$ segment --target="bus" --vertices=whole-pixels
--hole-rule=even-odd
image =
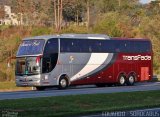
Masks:
[[[136,82],[148,81],[152,79],[153,74],[152,65],[153,58],[152,45],[149,39],[120,38],[113,38],[106,35],[100,34],[63,34],[59,35],[52,35],[31,37],[23,39],[21,43],[17,52],[16,59],[16,67],[15,71],[16,79],[16,85],[24,87],[36,87],[37,90],[43,90],[47,87],[57,86],[60,89],[64,89],[71,85],[86,85],[93,84],[99,87],[115,84],[122,85],[132,85]]]

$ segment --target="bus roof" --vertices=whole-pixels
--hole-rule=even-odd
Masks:
[[[150,41],[150,39],[146,38],[126,38],[122,37],[124,38],[120,37],[112,37],[111,40],[130,40],[141,41],[145,40],[143,41]]]
[[[111,40],[109,39],[114,40],[130,40],[134,41],[132,40],[138,41],[142,41],[142,40],[146,41],[150,41],[149,39],[143,38],[127,38],[115,37],[111,37],[111,39],[108,35],[102,34],[62,34],[58,35],[47,35],[37,36],[24,38],[23,40],[38,39],[43,39],[47,40],[52,38],[56,38],[69,39],[90,39],[105,40]]]
[[[35,39],[43,39],[47,40],[53,38],[60,38],[73,39],[73,38],[76,39],[98,39],[103,40],[110,39],[110,37],[106,35],[102,34],[62,34],[58,35],[48,35],[38,36],[32,37],[24,38],[24,40]]]

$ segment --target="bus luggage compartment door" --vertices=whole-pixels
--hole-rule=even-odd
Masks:
[[[141,81],[149,80],[149,67],[141,67]]]

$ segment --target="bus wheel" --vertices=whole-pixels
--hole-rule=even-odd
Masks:
[[[123,86],[124,86],[126,82],[126,78],[124,74],[121,74],[119,77],[118,85]]]
[[[127,83],[128,86],[130,86],[134,85],[135,81],[135,76],[132,74],[130,75],[129,76],[126,83]]]
[[[61,89],[66,89],[67,88],[69,84],[67,78],[63,76],[61,79],[60,77],[59,84],[58,88]]]
[[[42,91],[45,90],[45,87],[39,86],[40,87],[36,87],[37,92],[38,91]]]
[[[94,84],[98,87],[105,87],[106,85],[107,84],[99,83],[98,84]]]

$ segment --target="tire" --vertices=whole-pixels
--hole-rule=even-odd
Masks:
[[[99,83],[98,84],[94,84],[98,87],[105,87],[106,85],[107,84]]]
[[[130,86],[134,85],[135,81],[135,75],[131,74],[130,74],[127,79],[127,82],[126,82],[128,86]]]
[[[123,74],[121,74],[118,79],[118,85],[120,86],[124,86],[126,83],[126,76]]]
[[[65,77],[61,77],[59,81],[59,84],[58,89],[66,89],[68,87],[69,83],[67,78]]]
[[[37,92],[38,91],[42,91],[45,90],[45,87],[39,86],[40,87],[36,87]]]

